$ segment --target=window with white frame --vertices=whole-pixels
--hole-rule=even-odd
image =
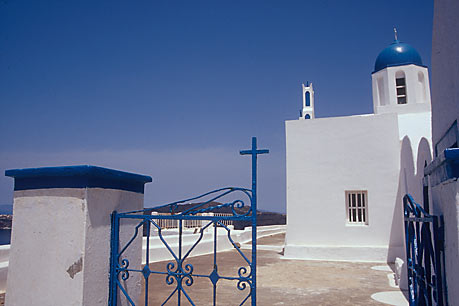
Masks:
[[[367,191],[360,190],[358,191],[345,191],[346,201],[346,209],[347,223],[349,224],[368,225],[368,195]]]

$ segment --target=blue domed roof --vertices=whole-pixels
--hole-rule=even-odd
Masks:
[[[375,64],[375,68],[374,72],[379,71],[387,67],[404,65],[413,64],[422,66],[422,61],[420,56],[418,52],[411,45],[395,40],[394,42],[382,51],[381,51],[376,60]]]

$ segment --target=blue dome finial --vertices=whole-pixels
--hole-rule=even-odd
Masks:
[[[396,28],[394,28],[395,41],[390,45],[380,52],[375,62],[375,69],[373,73],[379,71],[388,67],[406,65],[412,64],[422,66],[422,61],[420,56],[416,49],[410,45],[399,41]]]

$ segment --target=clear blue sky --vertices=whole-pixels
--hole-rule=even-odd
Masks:
[[[311,81],[314,85],[316,117],[372,113],[371,74],[377,54],[393,40],[393,26],[397,26],[400,40],[411,44],[418,50],[425,65],[430,66],[433,0],[341,1],[36,1],[2,0],[0,7],[0,204],[12,203],[12,179],[3,177],[4,169],[77,164],[91,164],[151,175],[155,181],[146,188],[146,206],[183,198],[226,185],[250,186],[250,158],[238,156],[238,150],[249,148],[251,136],[258,136],[259,144],[271,150],[271,154],[259,158],[259,207],[266,210],[285,212],[285,147],[284,120],[297,119],[301,102],[301,82]]]

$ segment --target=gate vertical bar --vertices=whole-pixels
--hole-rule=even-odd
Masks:
[[[183,273],[182,260],[182,230],[183,220],[179,218],[178,222],[179,230],[179,241],[178,252],[179,254],[178,259],[179,259],[177,264],[178,266],[176,272]],[[178,285],[178,293],[177,297],[178,301],[178,306],[182,305],[181,304],[182,283],[182,277],[181,275],[177,281]]]
[[[423,245],[424,257],[423,256],[424,262],[424,273],[426,281],[426,285],[424,290],[426,291],[425,296],[427,297],[427,301],[428,305],[432,305],[432,295],[435,295],[437,291],[428,284],[432,284],[437,285],[436,281],[432,274],[432,264],[436,266],[436,262],[431,262],[432,258],[436,258],[435,257],[437,253],[434,246],[429,238],[432,236],[431,227],[432,226],[431,222],[424,222],[422,225],[422,232],[421,237]],[[433,232],[435,233],[435,218],[434,216]]]
[[[216,221],[213,222],[214,232],[214,241],[213,260],[213,271],[215,271],[218,275],[217,258],[217,242],[218,238],[217,234],[218,234],[217,230],[217,226]],[[216,306],[217,298],[217,282],[213,283],[213,306]]]
[[[269,150],[257,150],[257,141],[256,137],[252,137],[252,146],[251,150],[246,150],[240,151],[240,155],[252,155],[252,201],[251,205],[252,219],[252,257],[251,270],[252,274],[251,295],[251,299],[252,305],[256,305],[256,258],[257,254],[256,250],[257,228],[257,194],[256,190],[257,184],[257,154],[265,154],[269,153]]]
[[[438,216],[434,216],[433,221],[433,227],[434,245],[433,245],[435,256],[435,268],[436,276],[435,283],[436,289],[434,293],[438,305],[444,305],[443,296],[443,275],[441,259],[441,254],[443,249],[442,224],[439,224]],[[442,221],[440,218],[440,222]]]
[[[149,220],[144,220],[144,226],[146,226],[146,257],[146,265],[148,268],[147,270],[150,271],[149,269],[149,265],[150,259],[149,260],[150,246],[150,242],[151,224]],[[149,273],[146,278],[145,276],[145,301],[144,305],[147,306],[148,306],[148,299],[149,281]]]
[[[252,215],[252,274],[253,272],[252,278],[253,282],[252,287],[252,292],[251,299],[252,305],[256,305],[256,256],[257,226],[257,196],[256,192],[257,192],[256,186],[257,180],[257,153],[256,155],[257,142],[256,137],[252,137],[252,150],[255,151],[252,155]]]
[[[117,299],[118,287],[116,283],[117,277],[118,254],[119,248],[119,218],[116,210],[112,212],[111,219],[111,237],[110,262],[109,287],[109,306],[117,306]]]
[[[438,248],[439,252],[437,263],[437,267],[441,273],[441,294],[444,305],[449,305],[448,294],[448,289],[446,281],[446,271],[444,270],[445,264],[445,227],[444,218],[442,214],[438,219],[438,223],[436,228],[438,232],[439,239],[435,243],[435,247]]]

